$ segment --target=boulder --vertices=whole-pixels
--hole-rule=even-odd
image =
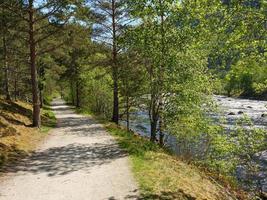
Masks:
[[[228,113],[228,115],[237,115],[233,112],[229,112],[231,113]]]
[[[267,164],[267,150],[260,152],[255,154],[253,157],[255,160],[260,161],[260,162],[265,164],[266,166]]]
[[[237,165],[236,172],[237,178],[240,180],[246,180],[248,177],[247,171],[245,167],[240,165],[238,167]]]

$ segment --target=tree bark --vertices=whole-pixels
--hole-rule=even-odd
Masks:
[[[40,108],[44,107],[43,106],[43,98],[42,91],[41,89],[39,93],[40,101]]]
[[[18,78],[17,75],[18,77],[17,72],[18,71],[15,71],[15,75],[14,84],[14,100],[17,101],[17,89],[18,85],[17,87],[18,83],[18,79],[17,81]]]
[[[112,122],[115,122],[117,125],[119,122],[119,107],[118,88],[118,75],[117,56],[117,47],[116,28],[116,13],[115,0],[112,0],[112,30],[113,36],[112,55],[112,65],[113,83],[113,109]]]
[[[60,98],[63,99],[64,99],[63,94],[63,87],[60,83]]]
[[[75,104],[74,90],[73,80],[71,80],[71,96],[72,100],[71,98],[72,102],[73,107]]]
[[[159,76],[159,84],[160,89],[159,104],[159,140],[160,146],[162,146],[164,145],[164,141],[163,124],[163,90],[164,84],[163,86],[164,78],[164,68],[165,50],[165,38],[164,19],[164,15],[163,4],[162,0],[160,0],[160,10],[161,10],[160,14],[161,24],[161,60]]]
[[[113,83],[114,81],[113,86],[113,113],[112,122],[115,122],[117,125],[119,121],[119,105],[118,90],[118,86],[117,69],[112,69],[114,70],[113,75],[113,80],[114,78]]]
[[[130,125],[129,122],[130,124],[129,119],[129,97],[127,93],[126,102],[126,114],[127,126],[127,130],[128,132],[130,130],[129,125]]]
[[[157,138],[156,139],[157,130],[158,116],[159,118],[157,107],[156,98],[154,94],[153,95],[154,91],[152,91],[156,88],[152,88],[151,91],[152,95],[151,93],[151,97],[150,114],[149,112],[150,118],[151,132],[150,136],[150,140],[151,142],[155,142]]]
[[[32,93],[33,115],[33,126],[36,127],[40,128],[41,123],[40,114],[40,107],[39,96],[38,81],[36,63],[36,45],[34,37],[34,15],[33,0],[29,0],[28,15],[29,13],[29,36],[30,56],[30,63],[31,73]]]
[[[6,36],[6,32],[4,29],[3,39],[2,37],[3,41],[3,58],[4,62],[5,78],[5,88],[6,100],[11,100],[9,89],[9,69],[8,64],[7,51]],[[3,24],[5,24],[5,20],[3,18]]]
[[[151,142],[155,142],[156,140],[157,125],[157,121],[152,120],[151,123],[151,131],[150,140]]]
[[[160,116],[159,121],[159,142],[160,146],[163,146],[164,144],[164,140],[163,125],[163,121],[162,116]]]
[[[80,81],[76,80],[76,107],[79,108],[80,106],[80,95],[79,86],[79,82]]]

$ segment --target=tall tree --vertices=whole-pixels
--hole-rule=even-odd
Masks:
[[[6,2],[0,5],[9,10],[19,17],[24,22],[27,27],[24,27],[20,30],[16,30],[18,31],[26,33],[27,35],[18,34],[18,36],[22,38],[27,42],[29,51],[29,62],[31,73],[32,98],[33,110],[33,127],[40,127],[41,123],[40,118],[40,101],[38,83],[38,76],[36,63],[37,59],[37,56],[53,50],[57,47],[57,45],[44,49],[38,49],[38,46],[49,38],[53,35],[58,33],[63,30],[63,26],[67,23],[77,7],[83,1],[53,1],[55,0],[47,1],[42,1],[28,0],[20,2]]]
[[[170,35],[171,34],[167,35],[167,30],[171,33],[170,20],[166,18],[170,16],[170,11],[177,1],[149,1],[143,0],[145,1],[133,2],[129,2],[129,5],[133,8],[132,11],[133,15],[138,18],[141,22],[140,26],[136,28],[136,39],[133,43],[134,46],[138,44],[144,59],[144,64],[146,68],[149,75],[150,81],[150,88],[149,95],[150,93],[149,108],[149,114],[151,125],[151,141],[156,141],[157,130],[159,130],[160,136],[160,144],[163,145],[163,123],[164,101],[164,95],[166,92],[164,88],[165,77],[165,73],[169,57],[168,58],[169,45],[171,41],[169,40]]]
[[[9,67],[8,60],[7,55],[8,57],[7,44],[7,38],[6,40],[7,34],[7,23],[6,14],[8,14],[4,12],[4,8],[3,7],[3,12],[0,14],[4,15],[0,18],[2,18],[2,22],[1,26],[3,31],[2,35],[3,49],[3,64],[5,84],[5,88],[6,100],[11,100],[9,88]]]
[[[0,23],[1,28],[2,46],[2,60],[3,66],[2,68],[4,72],[4,84],[6,100],[11,100],[10,89],[10,80],[9,75],[10,65],[8,56],[9,58],[10,56],[10,48],[12,39],[12,35],[10,32],[12,26],[14,26],[14,19],[10,14],[10,13],[5,7],[1,6],[0,15],[1,25]],[[3,3],[2,1],[1,4]]]
[[[142,96],[147,94],[147,82],[146,80],[147,74],[143,66],[142,65],[142,60],[139,53],[135,51],[131,52],[130,48],[129,51],[125,51],[120,57],[120,63],[123,67],[120,68],[120,80],[119,85],[120,89],[120,93],[122,97],[122,101],[123,106],[121,106],[122,110],[124,110],[124,112],[120,114],[120,118],[124,118],[125,119],[124,115],[126,115],[126,125],[128,132],[130,129],[130,112],[131,108],[135,108],[140,106],[139,105],[142,99]],[[125,40],[123,45],[128,46],[126,39],[127,40],[131,38],[125,37],[124,40]]]
[[[91,26],[87,27],[78,23],[71,23],[66,28],[72,32],[69,36],[69,40],[66,46],[64,47],[66,54],[60,62],[67,68],[62,77],[63,78],[69,81],[70,85],[72,102],[77,108],[81,107],[81,97],[82,93],[81,91],[83,83],[81,77],[83,72],[87,70],[86,64],[89,65],[88,58],[92,52],[90,47],[92,46],[91,41]]]
[[[119,91],[118,84],[119,78],[119,74],[118,53],[122,50],[118,43],[118,40],[125,28],[129,25],[131,21],[128,17],[128,10],[125,6],[125,2],[122,0],[94,0],[93,5],[96,22],[95,31],[95,40],[99,41],[104,43],[111,48],[111,53],[110,64],[113,81],[113,108],[112,121],[118,124],[119,120]]]

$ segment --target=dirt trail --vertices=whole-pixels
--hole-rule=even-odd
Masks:
[[[102,126],[91,119],[74,113],[62,100],[55,100],[52,107],[58,120],[58,127],[52,131],[51,135],[38,150],[34,154],[15,166],[7,166],[5,170],[6,175],[0,179],[0,200],[101,200],[107,199],[111,200],[126,199],[137,199],[138,195],[137,186],[134,180],[129,167],[127,155],[119,148],[113,138],[104,130]]]

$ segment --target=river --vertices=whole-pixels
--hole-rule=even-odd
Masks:
[[[218,95],[214,95],[213,99],[217,102],[220,112],[211,115],[214,119],[223,118],[225,119],[223,124],[226,128],[230,130],[234,128],[238,120],[246,116],[252,121],[255,127],[262,129],[267,130],[267,101],[254,100],[248,99],[232,98]],[[140,110],[130,114],[130,129],[145,137],[150,137],[150,124],[149,120],[148,111]],[[259,170],[257,174],[254,178],[258,182],[255,184],[260,184],[261,189],[265,192],[267,192],[267,146],[266,150],[258,153],[254,155],[254,159],[260,166]],[[176,137],[165,133],[165,142],[166,146],[172,150],[175,154],[179,155],[181,152],[180,145],[177,141]],[[246,182],[248,178],[245,168],[243,166],[239,166],[236,173],[238,178],[241,182]],[[121,124],[125,125],[125,122],[122,121]]]

